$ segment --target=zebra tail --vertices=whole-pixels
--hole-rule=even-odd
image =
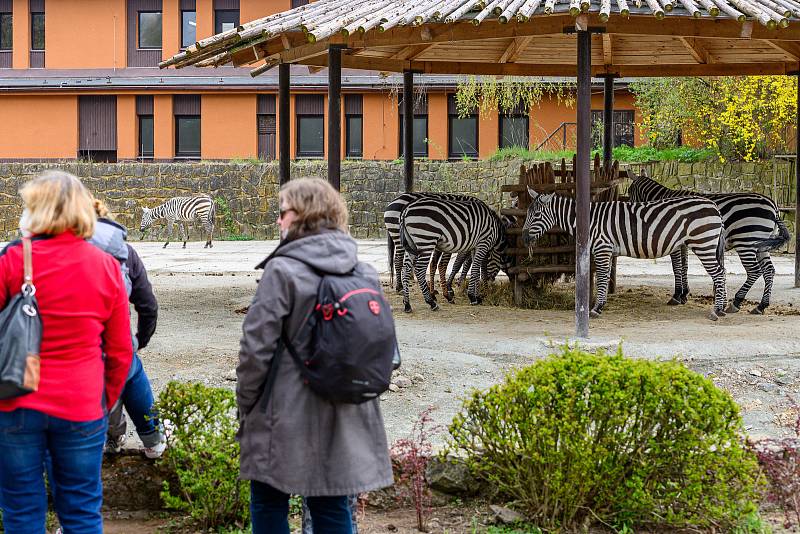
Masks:
[[[416,256],[418,253],[418,248],[416,247],[408,234],[406,227],[401,219],[400,230],[400,241],[401,245],[405,251],[409,251]]]
[[[763,240],[756,243],[756,248],[759,253],[762,253],[771,251],[781,247],[790,240],[790,233],[784,221],[777,216],[775,221],[778,228],[778,236]]]
[[[390,287],[394,287],[394,241],[387,231],[387,239],[388,259],[388,263],[390,275]]]

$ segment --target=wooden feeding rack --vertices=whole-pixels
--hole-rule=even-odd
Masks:
[[[558,168],[549,162],[534,164],[528,167],[521,166],[518,184],[504,185],[501,189],[517,199],[517,208],[501,208],[501,214],[516,217],[516,223],[508,230],[511,246],[507,254],[514,257],[514,263],[508,272],[514,283],[515,303],[520,304],[523,284],[532,283],[539,288],[553,282],[562,275],[575,275],[575,240],[568,233],[559,229],[552,229],[539,239],[534,246],[528,247],[523,242],[522,229],[531,199],[527,192],[529,186],[540,193],[555,193],[575,198],[576,181],[575,172],[576,164],[574,156],[570,167],[563,158]],[[619,200],[619,184],[627,177],[626,171],[620,171],[618,161],[603,166],[596,154],[590,178],[591,198],[592,202]],[[616,274],[616,261],[613,263],[610,291],[614,290]]]

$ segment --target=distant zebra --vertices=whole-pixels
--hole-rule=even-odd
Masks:
[[[713,321],[723,314],[726,301],[725,272],[723,265],[724,231],[719,211],[713,202],[699,197],[686,197],[645,203],[613,202],[592,202],[590,208],[590,247],[595,262],[597,281],[597,301],[589,315],[598,317],[606,303],[612,257],[616,255],[640,258],[656,258],[668,255],[686,245],[696,254],[714,282],[714,306],[708,317]],[[553,194],[539,194],[529,187],[528,192],[532,199],[523,228],[523,238],[526,243],[534,241],[547,231],[557,227],[575,236],[576,212],[575,199]]]
[[[482,202],[431,198],[422,198],[410,203],[402,213],[400,220],[400,236],[405,255],[401,280],[403,293],[404,311],[411,312],[409,286],[412,268],[415,273],[425,300],[433,310],[439,309],[435,297],[431,294],[425,277],[427,262],[436,249],[446,253],[468,253],[474,250],[468,293],[471,305],[480,304],[482,300],[477,291],[481,268],[487,258],[495,251],[502,255],[508,246],[504,226],[498,214]]]
[[[188,233],[186,229],[186,224],[195,221],[201,222],[206,230],[207,238],[204,248],[214,247],[212,243],[216,209],[213,199],[208,194],[192,197],[174,197],[153,209],[143,208],[140,230],[143,232],[152,225],[155,220],[166,219],[167,233],[167,240],[162,248],[166,248],[170,241],[173,225],[177,222],[183,241],[183,248],[186,248]]]
[[[400,194],[388,204],[384,213],[384,222],[387,232],[389,261],[390,281],[398,292],[402,291],[401,273],[403,264],[404,252],[400,239],[399,223],[401,214],[411,202],[424,198],[436,198],[448,200],[480,201],[476,197],[460,194],[421,192]],[[446,283],[446,270],[451,256],[447,254],[443,256],[441,252],[434,254],[430,265],[431,269],[431,286],[433,284],[434,273],[438,266],[441,284],[444,290]]]
[[[759,277],[764,276],[764,291],[761,301],[750,313],[762,314],[769,305],[775,271],[769,252],[785,244],[790,238],[789,232],[779,213],[776,203],[766,196],[754,193],[735,193],[701,194],[683,190],[672,190],[643,175],[634,179],[629,189],[630,200],[634,202],[691,196],[700,196],[714,201],[720,210],[725,230],[727,248],[735,249],[747,274],[746,281],[736,293],[726,312],[737,313],[748,292]],[[689,291],[688,280],[687,254],[685,250],[673,252],[671,256],[675,279],[675,290],[670,304],[686,304]],[[774,236],[776,228],[779,235]]]

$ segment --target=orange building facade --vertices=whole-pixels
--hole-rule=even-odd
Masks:
[[[0,0],[0,160],[59,160],[81,158],[103,161],[146,160],[160,161],[187,160],[273,159],[277,153],[277,87],[277,69],[252,79],[248,69],[234,68],[159,70],[156,65],[198,40],[242,23],[303,4],[301,0]],[[548,98],[527,113],[504,115],[495,112],[460,119],[455,112],[454,93],[458,80],[455,76],[417,76],[417,83],[425,92],[415,100],[415,156],[438,160],[487,157],[506,145],[532,149],[575,147],[575,110]],[[342,157],[391,160],[401,157],[401,108],[396,97],[403,78],[370,72],[344,70],[342,84]],[[327,146],[327,74],[293,66],[289,126],[292,159],[325,158]],[[638,114],[623,79],[615,92],[615,143],[639,144]],[[593,90],[592,104],[599,120],[603,104],[602,83]]]

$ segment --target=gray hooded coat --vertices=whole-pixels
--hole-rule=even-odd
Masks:
[[[384,426],[378,399],[361,404],[334,404],[316,395],[305,385],[296,365],[287,351],[281,356],[273,389],[265,411],[260,396],[283,328],[301,357],[310,352],[310,334],[305,325],[315,303],[320,277],[304,261],[322,273],[345,274],[357,264],[356,241],[341,231],[326,231],[283,244],[264,266],[264,272],[244,322],[237,371],[237,400],[240,414],[241,478],[266,483],[285,493],[307,496],[339,496],[356,494],[392,485],[393,478]]]

